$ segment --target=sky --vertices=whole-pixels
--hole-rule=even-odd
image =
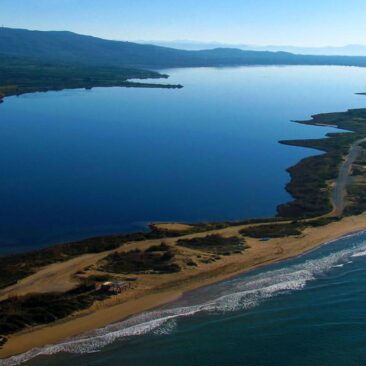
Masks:
[[[125,40],[153,40],[170,41],[175,40],[214,41],[228,43],[238,43],[262,45],[329,46],[339,46],[347,44],[366,44],[366,0],[208,0],[0,0],[0,25],[7,27],[46,30],[68,30],[83,34],[88,34],[110,39]]]

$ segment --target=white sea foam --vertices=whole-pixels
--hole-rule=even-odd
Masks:
[[[179,319],[192,316],[199,313],[224,313],[248,309],[256,306],[261,302],[269,298],[290,292],[303,289],[309,281],[314,280],[336,266],[342,266],[350,262],[351,257],[366,256],[366,242],[362,242],[349,248],[337,251],[319,258],[306,260],[298,264],[286,265],[278,269],[264,271],[259,274],[241,277],[227,282],[224,286],[220,286],[217,292],[213,291],[210,299],[203,302],[185,306],[175,307],[144,313],[121,322],[113,324],[77,338],[70,339],[61,343],[31,350],[23,354],[0,361],[0,366],[15,366],[41,355],[52,355],[60,352],[77,353],[89,353],[94,352],[119,339],[151,333],[162,335],[171,333],[176,326]]]
[[[364,251],[362,251],[354,254],[350,257],[361,257],[366,256],[366,250]]]

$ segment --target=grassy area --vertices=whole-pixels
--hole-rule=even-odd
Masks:
[[[287,223],[280,223],[266,224],[255,226],[251,226],[240,231],[241,235],[250,237],[255,238],[277,238],[291,236],[297,236],[301,235],[303,230],[307,227],[318,227],[330,224],[341,219],[337,217],[325,217],[316,220],[306,221],[295,221]]]
[[[358,166],[354,165],[353,165],[351,174],[353,177],[362,176],[364,175],[365,171],[364,169]]]
[[[341,217],[337,216],[338,217],[325,217],[314,220],[308,221],[306,222],[306,226],[314,227],[318,227],[327,225],[331,223],[336,222],[341,220]]]
[[[240,230],[240,234],[254,238],[260,239],[261,238],[282,238],[288,236],[297,236],[302,234],[302,231],[308,227],[318,227],[326,225],[340,220],[340,217],[324,217],[315,220],[303,221],[294,221],[286,223],[277,223],[260,225],[254,226],[250,226],[246,229]]]
[[[200,250],[220,255],[229,255],[235,253],[241,253],[245,248],[245,243],[243,239],[235,236],[231,237],[222,237],[224,236],[214,234],[203,237],[199,237],[190,239],[181,239],[177,241],[177,245],[193,249]]]
[[[218,230],[234,226],[239,226],[252,224],[256,224],[272,222],[279,222],[289,220],[281,217],[268,217],[266,218],[253,218],[241,220],[233,221],[214,222],[204,223],[206,222],[201,223],[197,223],[189,224],[192,228],[191,233],[196,233],[208,231],[213,230]]]
[[[41,61],[34,59],[8,57],[0,55],[0,99],[5,96],[16,95],[33,92],[56,90],[82,88],[103,87],[112,86],[135,87],[164,88],[179,88],[183,87],[179,85],[144,83],[131,82],[127,79],[152,79],[166,78],[169,76],[152,71],[142,70],[127,68],[95,66],[83,66],[76,64],[60,64]]]
[[[366,174],[365,176],[366,168],[366,152],[364,149],[356,160],[352,166],[352,178],[351,183],[347,186],[346,199],[346,206],[344,212],[345,215],[356,215],[366,211]],[[366,147],[366,142],[359,145],[365,149]]]
[[[144,251],[138,249],[120,253],[116,252],[108,256],[102,260],[100,265],[99,270],[112,273],[125,274],[135,274],[148,273],[161,274],[178,272],[181,270],[178,264],[174,263],[175,254],[170,247],[162,243],[160,246],[153,246]]]
[[[296,236],[301,235],[302,231],[305,226],[303,223],[294,222],[287,224],[266,224],[258,226],[252,226],[242,230],[239,232],[244,236],[255,238],[276,238],[290,236]]]
[[[346,215],[356,215],[360,214],[366,210],[366,183],[361,184],[353,183],[347,187],[347,195],[346,197],[348,202],[345,208],[344,213]]]
[[[146,252],[166,252],[170,250],[170,247],[164,242],[160,243],[162,244],[157,245],[153,245],[147,249],[146,248]]]
[[[359,156],[357,158],[354,163],[354,165],[356,165],[365,166],[366,168],[366,151],[364,150],[363,150]],[[366,146],[362,146],[364,145],[362,144],[359,145],[365,149],[366,149]]]

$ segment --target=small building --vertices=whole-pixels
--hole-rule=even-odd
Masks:
[[[117,294],[119,294],[129,289],[131,286],[129,282],[114,282],[108,281],[101,284],[97,284],[96,286],[96,290],[100,291],[109,292]]]

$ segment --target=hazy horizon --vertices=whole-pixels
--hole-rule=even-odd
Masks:
[[[209,41],[182,39],[160,40],[162,39],[137,39],[133,40],[119,39],[114,39],[115,41],[140,43],[141,44],[150,44],[167,47],[176,48],[187,50],[195,50],[219,48],[238,48],[243,50],[264,51],[270,51],[274,52],[279,51],[289,52],[302,54],[323,55],[366,56],[366,44],[346,44],[338,46],[322,45],[324,46],[305,46],[289,44],[264,44],[244,43],[240,42],[238,43],[222,42],[214,40]],[[85,33],[81,33],[65,29],[38,29],[15,27],[7,27],[4,25],[0,25],[0,27],[8,29],[20,29],[32,31],[55,32],[70,32],[86,36],[90,36],[109,40],[113,40],[113,39]]]
[[[287,52],[295,54],[320,55],[327,55],[334,56],[338,55],[349,56],[366,56],[366,44],[346,44],[342,46],[327,46],[327,45],[315,47],[297,46],[286,44],[288,45],[282,45],[268,44],[264,45],[247,43],[226,43],[214,41],[209,42],[188,40],[173,40],[169,41],[155,40],[137,40],[133,42],[144,44],[151,44],[179,49],[190,50],[198,50],[220,48],[235,48],[243,50],[254,51]]]
[[[294,3],[289,0],[246,1],[230,0],[224,2],[203,0],[198,3],[193,0],[188,0],[183,3],[177,0],[158,0],[151,2],[144,0],[110,0],[106,3],[95,0],[81,0],[77,2],[69,0],[48,1],[50,0],[20,0],[16,2],[9,0],[3,0],[0,4],[0,24],[6,27],[45,30],[65,30],[110,39],[132,41],[150,39],[157,41],[191,40],[197,42],[212,42],[266,46],[325,47],[341,47],[347,45],[364,44],[366,33],[363,23],[363,15],[366,10],[366,3],[361,0],[351,0],[347,4],[339,0],[324,0],[321,4],[312,0],[305,3]]]

